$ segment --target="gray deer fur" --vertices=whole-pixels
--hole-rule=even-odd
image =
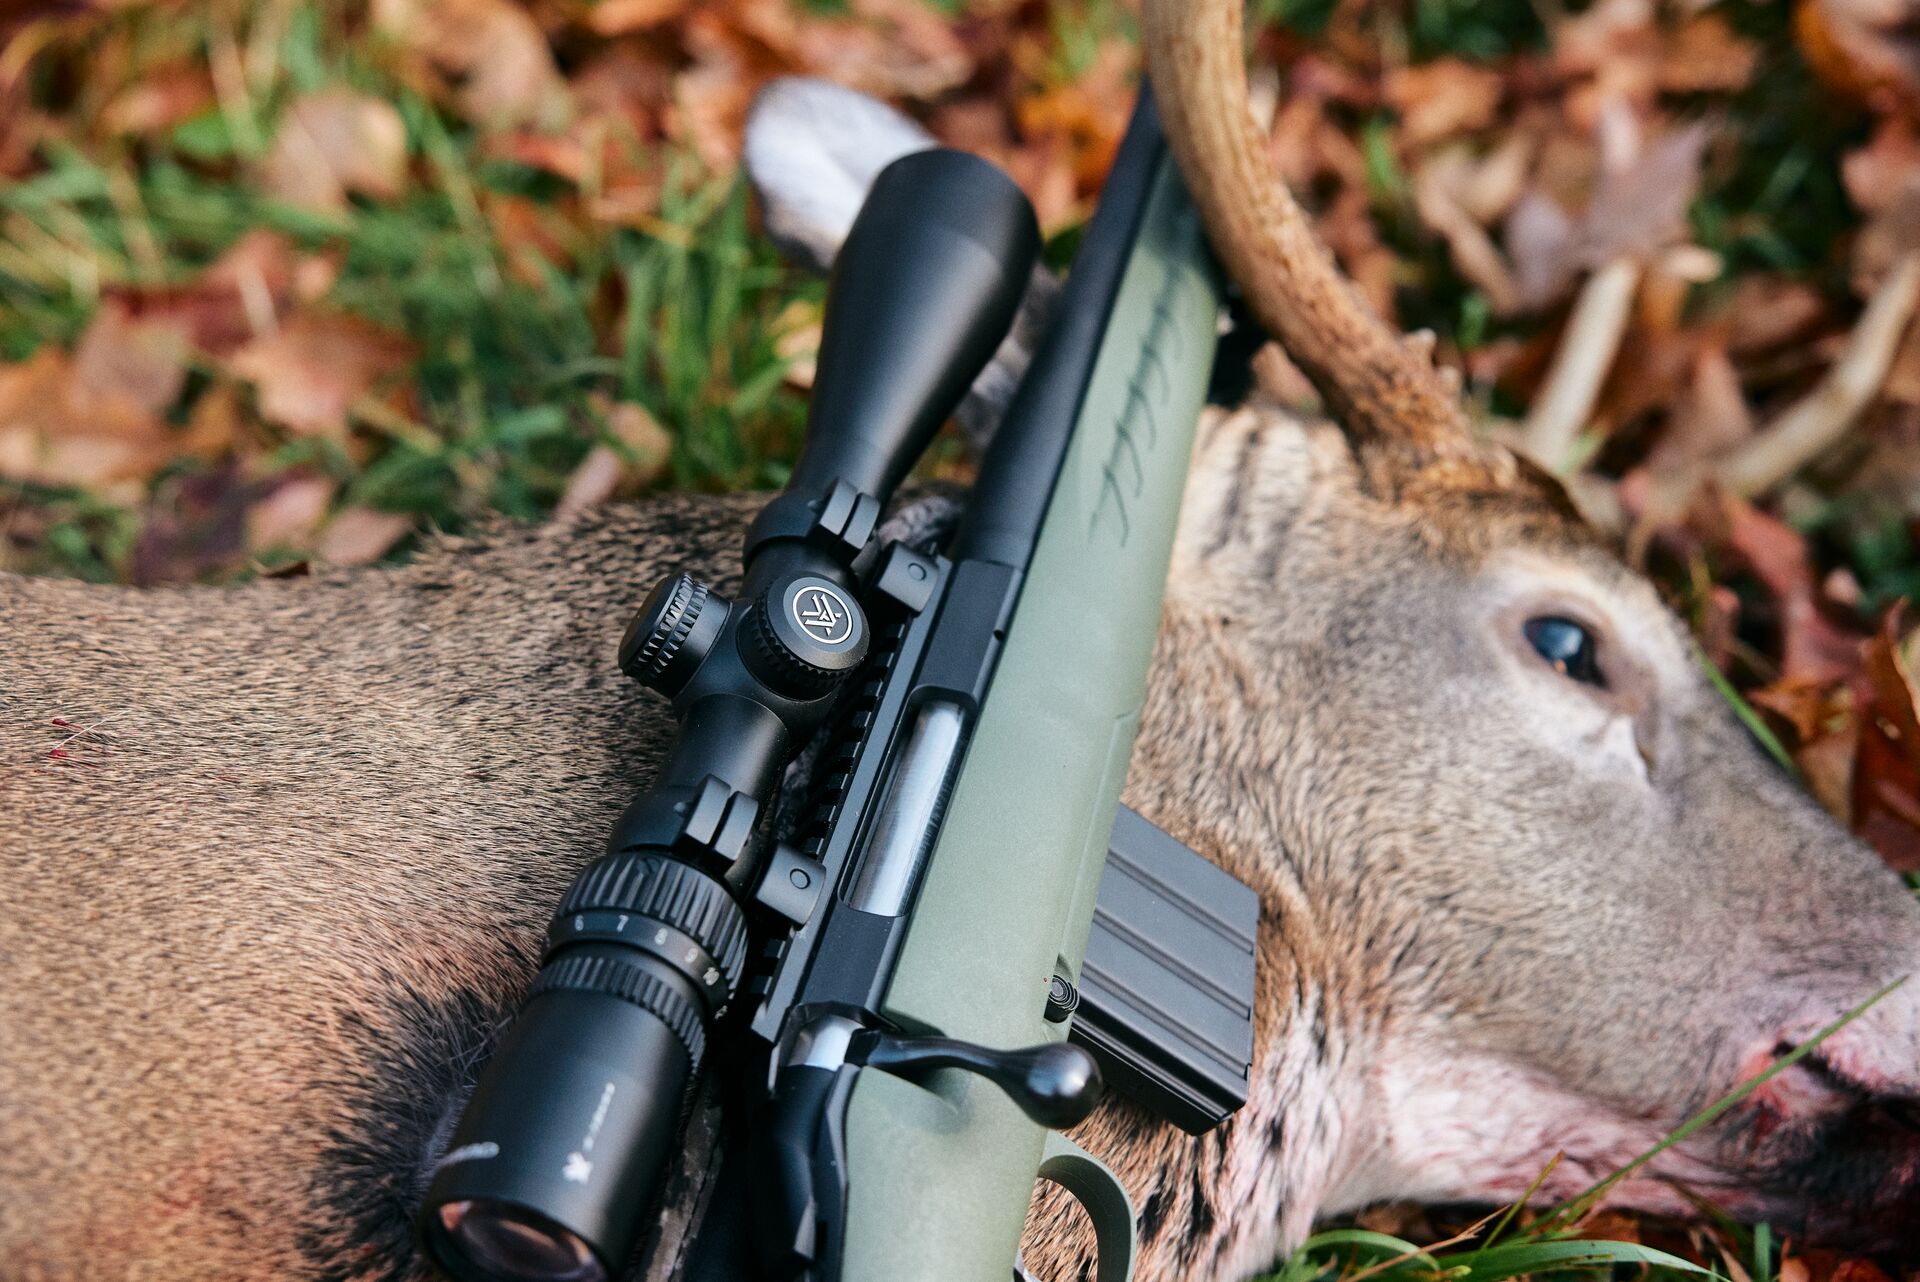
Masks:
[[[1518,1197],[1557,1153],[1565,1156],[1538,1196],[1557,1199],[1614,1169],[1795,1042],[1920,963],[1920,907],[1883,865],[1762,756],[1701,674],[1680,621],[1564,508],[1525,494],[1380,489],[1336,430],[1258,403],[1202,422],[1128,802],[1259,889],[1263,902],[1255,1081],[1248,1108],[1215,1133],[1193,1140],[1111,1101],[1076,1136],[1121,1171],[1142,1214],[1143,1279],[1242,1279],[1268,1266],[1319,1218],[1385,1198],[1493,1201]],[[0,575],[0,1278],[397,1280],[422,1276],[407,1221],[479,1058],[531,973],[550,906],[661,757],[668,719],[610,660],[625,616],[652,578],[683,565],[727,587],[756,498],[677,496],[437,543],[410,564],[217,589],[129,590]],[[1920,1092],[1920,985],[1900,988],[1728,1117],[1615,1190],[1615,1203],[1687,1213],[1674,1180],[1732,1210],[1831,1238],[1913,1246],[1920,1137],[1897,1124]],[[1599,637],[1606,690],[1573,683],[1526,647],[1519,625],[1541,613],[1577,617]],[[1084,1245],[1047,1206],[1028,1231],[1025,1260],[1041,1279],[1084,1277]],[[754,167],[772,226],[825,171]],[[789,83],[782,92],[832,117],[835,91]]]

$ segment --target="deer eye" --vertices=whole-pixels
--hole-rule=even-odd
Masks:
[[[1597,663],[1595,638],[1584,626],[1570,619],[1559,616],[1542,616],[1528,619],[1523,626],[1524,635],[1537,654],[1560,673],[1582,683],[1603,688],[1607,685]]]

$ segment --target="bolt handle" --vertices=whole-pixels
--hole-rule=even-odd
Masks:
[[[816,369],[807,439],[793,473],[791,489],[819,498],[840,478],[883,504],[988,362],[1010,329],[1040,250],[1039,230],[1031,204],[1003,170],[976,156],[948,148],[904,155],[879,173],[834,264]]]
[[[850,1049],[849,1058],[897,1076],[910,1077],[939,1068],[954,1068],[982,1075],[1001,1088],[1024,1113],[1036,1123],[1054,1129],[1069,1127],[1085,1119],[1098,1103],[1105,1087],[1094,1056],[1076,1044],[1061,1042],[1014,1050],[994,1050],[961,1040],[929,1036],[910,1037],[875,1031],[859,1035]]]

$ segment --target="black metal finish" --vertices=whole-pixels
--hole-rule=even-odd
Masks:
[[[1023,567],[1036,540],[1081,403],[1085,395],[1147,201],[1156,164],[1165,146],[1149,87],[1143,82],[1134,114],[1056,308],[1056,319],[1037,348],[1032,368],[1020,384],[997,432],[1012,445],[984,458],[954,550],[955,557]]]
[[[1252,1021],[1259,900],[1257,893],[1128,808],[1122,806],[1116,818],[1079,982],[1079,1002],[1069,1037],[1095,1053],[1113,1087],[1193,1134],[1210,1130],[1245,1103],[1253,1044]]]
[[[1035,1123],[1055,1129],[1073,1126],[1086,1118],[1098,1103],[1104,1087],[1095,1057],[1080,1046],[1067,1043],[1048,1043],[1018,1050],[998,1051],[967,1042],[943,1037],[911,1037],[871,1031],[855,1039],[851,1056],[856,1062],[900,1076],[911,1077],[939,1069],[959,1069],[979,1075],[997,1084]]]
[[[832,284],[807,438],[788,490],[767,506],[750,530],[738,602],[679,574],[652,590],[620,646],[622,668],[671,700],[680,728],[660,774],[617,821],[605,856],[581,874],[553,919],[543,966],[521,1012],[486,1068],[431,1184],[420,1222],[425,1243],[444,1269],[471,1282],[615,1277],[632,1252],[715,1020],[740,987],[753,911],[788,929],[819,901],[826,869],[804,852],[766,846],[755,827],[788,763],[824,721],[870,646],[859,578],[881,506],[1006,335],[1040,245],[1032,209],[1004,173],[965,153],[934,151],[905,156],[880,174],[844,248]],[[889,557],[893,577],[875,599],[888,614],[938,567]]]

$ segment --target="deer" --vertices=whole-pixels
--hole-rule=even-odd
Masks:
[[[1198,436],[1126,802],[1260,892],[1255,1056],[1246,1108],[1195,1138],[1113,1098],[1073,1134],[1120,1175],[1138,1209],[1141,1279],[1243,1280],[1302,1242],[1316,1221],[1385,1200],[1496,1203],[1576,1194],[1920,964],[1920,907],[1894,875],[1756,747],[1699,667],[1682,621],[1578,514],[1554,479],[1475,433],[1429,356],[1362,305],[1271,170],[1249,116],[1236,0],[1148,0],[1146,60],[1170,139],[1219,257],[1257,320],[1319,391],[1324,419],[1260,396],[1209,412]],[[682,566],[725,588],[754,496],[665,495],[533,526],[493,525],[434,541],[410,563],[216,587],[137,590],[0,575],[0,1274],[24,1282],[85,1278],[312,1279],[393,1282],[427,1276],[409,1221],[479,1063],[533,972],[550,906],[660,758],[671,723],[609,660],[639,586]],[[1689,1215],[1695,1198],[1824,1242],[1910,1250],[1920,1215],[1920,985],[1897,986],[1725,1114],[1611,1188],[1610,1205]],[[746,149],[770,234],[824,260],[879,165],[925,138],[888,107],[819,83],[781,82],[757,106]],[[1023,1241],[1024,1267],[1043,1280],[1092,1276],[1079,1229],[1043,1200]],[[698,1203],[693,1157],[634,1276],[665,1280]],[[1024,353],[1018,331],[975,392],[974,421],[988,425]],[[1051,295],[1036,283],[1026,333]]]

